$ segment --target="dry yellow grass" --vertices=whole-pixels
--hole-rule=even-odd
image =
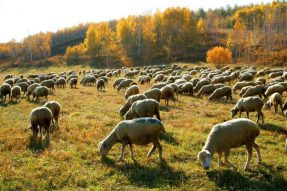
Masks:
[[[157,154],[149,158],[145,158],[150,146],[145,147],[135,146],[136,164],[131,159],[127,148],[124,162],[119,162],[118,157],[120,153],[120,145],[114,146],[108,156],[108,160],[102,161],[97,148],[98,144],[114,127],[121,120],[118,111],[124,102],[124,92],[118,92],[111,87],[115,78],[112,78],[105,92],[98,92],[95,87],[84,87],[79,84],[77,89],[63,88],[56,88],[54,95],[49,95],[49,100],[56,100],[62,105],[63,111],[59,123],[60,128],[51,137],[51,146],[42,150],[34,150],[29,147],[29,139],[31,132],[27,130],[29,123],[29,114],[32,109],[43,104],[28,102],[24,97],[19,104],[0,105],[0,190],[79,190],[83,189],[100,190],[144,190],[148,189],[157,190],[287,190],[287,156],[284,152],[284,145],[286,137],[286,119],[278,114],[274,115],[273,110],[264,111],[266,124],[261,125],[261,133],[257,140],[260,146],[264,165],[256,166],[256,158],[254,154],[251,164],[253,171],[244,173],[243,168],[247,155],[244,148],[233,149],[230,159],[238,168],[238,172],[226,167],[216,168],[216,154],[214,158],[212,169],[208,171],[203,170],[197,160],[197,154],[201,149],[211,128],[216,124],[231,118],[230,110],[236,102],[238,95],[234,96],[235,100],[226,104],[222,101],[209,102],[206,98],[199,99],[188,96],[179,95],[179,102],[167,109],[162,109],[161,114],[167,133],[160,138],[163,146],[163,156],[166,162],[163,166],[159,164]],[[55,71],[53,72],[67,71],[71,69],[82,70],[82,67],[66,68],[51,67],[50,68],[5,70],[0,73],[0,80],[6,72],[14,75]],[[149,88],[153,84],[140,86],[141,93]],[[251,114],[251,119],[255,120],[255,114]],[[160,105],[165,105],[163,100]]]

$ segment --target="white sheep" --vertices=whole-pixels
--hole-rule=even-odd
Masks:
[[[283,110],[283,100],[282,96],[278,93],[276,93],[278,92],[274,93],[270,96],[268,101],[266,102],[265,107],[268,108],[272,108],[270,107],[274,106],[275,112],[276,114],[278,111],[278,106],[279,104],[282,114],[283,115],[284,115]]]
[[[146,156],[150,157],[152,155],[156,148],[158,148],[159,158],[162,162],[162,147],[160,143],[158,138],[160,133],[166,133],[163,124],[159,120],[152,118],[137,118],[139,119],[128,120],[120,121],[112,131],[104,140],[100,142],[98,147],[102,157],[106,156],[111,148],[117,143],[122,143],[122,147],[121,154],[119,158],[122,161],[124,157],[124,152],[126,145],[130,145],[131,158],[135,161],[132,147],[133,144],[140,145],[146,145],[153,142],[153,146]]]
[[[215,125],[211,130],[206,141],[205,145],[198,155],[198,158],[201,162],[203,168],[208,169],[211,167],[211,162],[213,154],[218,153],[218,165],[220,166],[223,164],[221,160],[222,154],[223,152],[226,165],[236,167],[228,161],[228,157],[230,154],[230,149],[240,147],[243,145],[245,145],[248,152],[248,157],[244,169],[247,170],[249,169],[249,166],[252,155],[252,150],[254,147],[257,153],[258,163],[259,165],[262,161],[259,147],[255,142],[256,137],[260,134],[259,128],[257,124],[248,119],[240,118],[239,119],[235,119],[219,124]]]

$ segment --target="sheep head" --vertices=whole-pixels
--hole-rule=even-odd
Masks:
[[[237,114],[239,110],[235,107],[231,109],[232,118]]]
[[[201,163],[202,167],[206,170],[210,168],[211,167],[212,155],[208,150],[203,150],[199,152],[198,155],[198,159]]]
[[[100,152],[102,157],[105,157],[108,153],[112,146],[111,145],[104,141],[103,141],[99,143],[98,148]]]
[[[131,111],[130,112],[130,108],[124,116],[125,121],[126,120],[130,120],[134,118],[134,117]]]

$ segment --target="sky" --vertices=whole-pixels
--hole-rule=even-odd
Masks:
[[[146,13],[152,13],[158,10],[162,11],[169,7],[173,7],[177,6],[182,7],[187,7],[193,10],[200,8],[206,9],[224,7],[227,5],[234,6],[235,4],[240,5],[246,5],[251,3],[255,4],[263,2],[264,3],[272,2],[272,0],[239,0],[235,1],[231,0],[100,0],[102,1],[94,0],[0,0],[0,43],[7,42],[14,38],[18,41],[29,35],[35,34],[39,32],[45,32],[49,31],[53,32],[63,28],[77,25],[81,23],[105,21],[126,17],[129,15],[136,15]]]

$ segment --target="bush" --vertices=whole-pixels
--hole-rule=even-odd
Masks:
[[[221,68],[222,66],[227,64],[231,62],[232,58],[232,54],[230,50],[228,48],[224,48],[219,46],[217,46],[207,51],[207,57],[206,59],[208,63],[210,63],[214,64],[216,68]]]

